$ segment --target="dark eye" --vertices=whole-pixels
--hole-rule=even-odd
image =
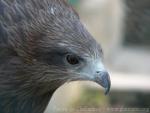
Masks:
[[[80,64],[79,63],[79,59],[76,55],[68,54],[66,57],[67,62],[72,65]]]

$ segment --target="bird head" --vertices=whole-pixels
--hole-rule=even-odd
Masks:
[[[21,21],[19,25],[15,25],[14,29],[11,34],[11,36],[17,36],[14,38],[10,38],[11,40],[9,41],[13,46],[17,52],[17,54],[23,61],[23,65],[19,66],[18,76],[23,82],[21,83],[23,88],[25,87],[29,87],[29,89],[33,89],[40,90],[38,94],[47,92],[51,90],[55,90],[56,89],[66,82],[84,80],[92,81],[97,83],[106,89],[105,93],[107,94],[109,92],[111,83],[109,75],[103,64],[103,55],[102,48],[85,28],[81,22],[77,14],[70,5],[69,5],[63,0],[47,0],[47,2],[43,1],[40,6],[34,5],[36,10],[33,13],[33,7],[26,8],[26,12],[30,18],[27,20]],[[38,4],[34,2],[30,4]],[[40,11],[39,7],[42,7]],[[25,3],[24,7],[27,5]],[[28,14],[27,12],[32,12]],[[22,74],[20,77],[20,73]]]
[[[39,40],[38,41],[38,47],[36,51],[35,49],[35,61],[43,63],[44,67],[46,67],[46,81],[54,83],[53,87],[54,86],[58,87],[62,84],[69,81],[73,81],[84,80],[93,81],[105,88],[105,94],[109,93],[111,83],[109,75],[103,64],[103,55],[102,48],[85,28],[82,24],[77,14],[73,9],[72,7],[63,2],[60,2],[60,4],[54,2],[53,6],[48,10],[50,10],[49,12],[52,17],[51,22],[47,21],[45,25],[47,29],[44,33],[43,37]],[[60,6],[61,3],[61,8]]]

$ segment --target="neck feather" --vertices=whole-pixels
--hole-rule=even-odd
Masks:
[[[44,113],[44,111],[46,108],[54,92],[53,90],[52,92],[50,92],[41,96],[33,96],[26,98],[20,98],[16,96],[17,97],[12,97],[8,98],[0,97],[0,113]]]

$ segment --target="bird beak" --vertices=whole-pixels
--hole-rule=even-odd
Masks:
[[[85,80],[88,80],[93,81],[105,88],[105,95],[107,95],[109,93],[111,85],[111,82],[110,77],[108,73],[104,67],[104,66],[100,60],[95,60],[97,61],[89,61],[89,62],[82,71],[83,75],[85,74],[87,76],[84,76]]]
[[[95,82],[99,84],[100,85],[105,88],[105,95],[107,95],[109,93],[111,85],[110,77],[108,73],[109,72],[100,72],[102,73],[98,72],[95,78]]]

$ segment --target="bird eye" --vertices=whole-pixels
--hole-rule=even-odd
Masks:
[[[79,63],[79,59],[76,55],[68,54],[66,57],[67,62],[72,65],[80,64]]]

